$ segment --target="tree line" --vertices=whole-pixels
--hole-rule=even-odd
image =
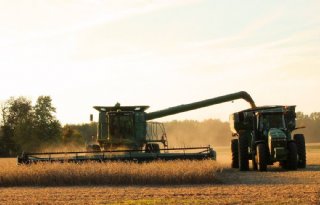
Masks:
[[[90,124],[78,125],[66,125],[62,126],[60,122],[55,118],[56,109],[52,104],[52,100],[50,96],[39,96],[33,106],[32,101],[24,97],[20,97],[16,98],[12,97],[8,100],[2,103],[0,112],[1,116],[0,143],[0,156],[15,156],[24,151],[33,152],[41,151],[49,147],[53,148],[65,145],[75,145],[84,146],[88,135],[89,136],[95,135],[95,125]]]
[[[0,139],[0,156],[15,156],[19,154],[23,151],[33,152],[47,150],[56,150],[60,147],[65,146],[74,146],[84,148],[87,143],[92,141],[92,137],[96,135],[97,123],[71,124],[67,124],[63,126],[56,117],[56,109],[52,104],[52,100],[50,96],[39,96],[34,104],[28,99],[24,97],[12,98],[2,103],[0,113],[1,120]],[[214,146],[225,146],[230,144],[231,137],[231,133],[228,122],[223,122],[216,119],[210,119],[202,121],[189,120],[179,121],[164,122],[170,147],[213,145]],[[301,133],[305,134],[307,143],[316,142],[320,142],[320,112],[315,112],[308,115],[301,112],[297,112],[297,127],[304,126],[307,128],[296,130],[295,133]]]

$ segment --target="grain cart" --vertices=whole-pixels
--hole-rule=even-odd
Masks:
[[[118,103],[114,106],[95,106],[94,108],[99,112],[99,116],[97,138],[97,143],[89,145],[86,151],[78,152],[58,152],[36,153],[24,153],[18,157],[18,163],[29,163],[43,161],[66,161],[70,162],[87,161],[108,161],[112,160],[121,161],[149,161],[157,159],[165,160],[184,159],[216,159],[216,152],[210,146],[204,147],[176,148],[168,148],[168,144],[166,134],[163,125],[160,123],[149,121],[159,118],[171,115],[201,108],[238,99],[243,99],[250,103],[251,107],[255,107],[254,101],[248,93],[243,91],[235,93],[205,100],[188,104],[181,105],[154,112],[146,113],[149,106],[122,106]]]
[[[232,139],[231,143],[232,159],[232,168],[238,168],[242,171],[249,170],[249,160],[252,160],[253,169],[256,170],[263,171],[267,171],[267,166],[277,162],[284,168],[290,170],[295,170],[298,168],[306,168],[306,157],[305,140],[303,134],[294,134],[292,137],[292,132],[297,129],[295,120],[296,116],[295,110],[295,106],[267,106],[263,107],[259,107],[238,112],[230,115],[230,125],[233,135],[237,139]]]

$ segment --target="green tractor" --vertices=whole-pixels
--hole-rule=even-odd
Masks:
[[[267,165],[272,165],[276,162],[279,162],[280,166],[288,170],[295,170],[298,168],[306,168],[306,156],[305,139],[303,134],[292,134],[293,131],[297,129],[295,120],[296,116],[295,110],[295,106],[266,106],[264,107],[258,107],[234,113],[230,115],[230,125],[233,137],[237,137],[231,140],[232,161],[231,168],[238,168],[242,171],[246,171],[249,170],[249,160],[251,160],[253,169],[261,171],[267,171]]]

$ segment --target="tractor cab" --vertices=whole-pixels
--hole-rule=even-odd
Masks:
[[[285,131],[286,130],[286,126],[284,114],[283,112],[258,112],[256,113],[257,127],[257,131],[262,138],[264,138],[268,137],[268,132],[269,134],[270,129],[277,129]]]

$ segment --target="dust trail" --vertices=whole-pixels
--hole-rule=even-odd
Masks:
[[[73,144],[69,144],[69,145],[47,146],[39,150],[39,152],[72,152],[77,151],[81,152],[82,151],[86,151],[86,147],[84,146]]]
[[[231,138],[231,132],[229,127],[229,123],[225,122],[221,122],[220,120],[215,120],[209,119],[211,120],[205,120],[200,122],[198,121],[184,120],[186,121],[174,121],[165,123],[166,133],[167,131],[167,136],[169,144],[169,147],[184,147],[199,146],[203,146],[212,145],[213,147],[220,146],[229,146]]]

